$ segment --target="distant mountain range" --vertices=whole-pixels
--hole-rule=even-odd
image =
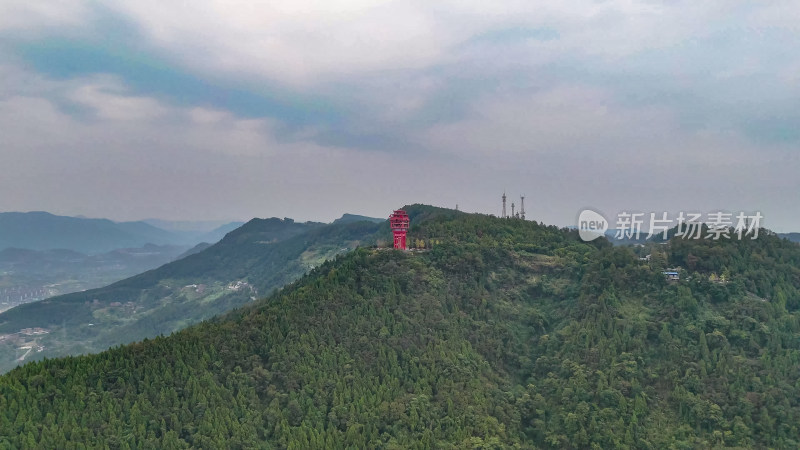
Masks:
[[[8,212],[0,214],[0,250],[7,248],[15,248],[37,250],[65,249],[87,254],[97,254],[123,248],[138,248],[147,244],[162,245],[194,245],[201,242],[216,242],[229,232],[242,224],[236,222],[222,225],[212,230],[192,231],[166,230],[142,221],[128,222],[116,222],[106,219],[94,219],[75,217],[59,216],[44,212]]]
[[[299,223],[289,219],[254,219],[227,234],[221,241],[208,247],[202,244],[187,252],[184,258],[102,288],[60,296],[16,307],[0,315],[0,335],[18,332],[22,329],[39,327],[50,331],[35,339],[44,350],[32,354],[27,359],[94,352],[116,345],[172,332],[263,296],[293,281],[323,262],[358,246],[372,244],[381,236],[389,241],[390,233],[387,220],[346,215],[331,224],[311,222]],[[20,363],[16,344],[0,340],[0,374]]]
[[[792,232],[790,233],[778,233],[778,236],[782,238],[788,239],[790,241],[800,243],[800,233],[796,232]]]

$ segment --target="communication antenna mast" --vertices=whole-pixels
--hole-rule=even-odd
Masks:
[[[505,191],[502,196],[502,213],[501,218],[505,218],[507,217],[506,210],[506,196]]]
[[[525,220],[524,201],[525,196],[523,194],[521,197],[520,212],[520,216],[522,220]]]

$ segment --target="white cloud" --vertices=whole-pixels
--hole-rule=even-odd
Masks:
[[[528,193],[531,203],[551,221],[557,221],[582,207],[593,206],[609,211],[625,208],[637,208],[643,210],[677,210],[689,208],[763,208],[770,212],[783,211],[766,200],[770,192],[785,190],[787,184],[798,185],[790,174],[799,167],[800,161],[785,159],[791,151],[782,147],[765,148],[748,141],[741,133],[711,129],[691,130],[682,127],[671,110],[655,107],[633,107],[619,104],[609,92],[588,86],[561,85],[526,96],[507,95],[482,97],[465,120],[434,126],[418,139],[428,147],[446,151],[454,158],[470,161],[481,170],[479,178],[487,177],[504,187],[514,187],[510,194]]]
[[[6,170],[0,181],[0,210],[45,210],[61,213],[129,219],[146,217],[231,219],[282,214],[300,219],[334,218],[346,206],[352,212],[365,198],[372,203],[398,194],[382,187],[385,172],[395,169],[410,170],[414,161],[383,153],[359,154],[353,150],[320,146],[300,139],[285,143],[275,138],[276,125],[267,119],[244,119],[224,110],[201,107],[177,107],[151,97],[131,94],[123,83],[109,75],[29,84],[24,95],[0,95],[0,133],[3,137],[0,156]],[[376,186],[364,193],[364,185]],[[76,115],[74,107],[85,108]]]
[[[751,14],[743,1],[663,2],[624,0],[589,2],[576,0],[487,2],[483,1],[293,1],[255,2],[220,0],[186,3],[141,0],[134,2],[116,2],[108,5],[137,22],[148,38],[190,67],[218,74],[223,71],[230,75],[271,78],[291,85],[300,86],[361,74],[424,68],[450,61],[459,56],[452,49],[473,37],[507,28],[545,28],[555,30],[559,36],[558,41],[533,48],[530,56],[537,57],[541,50],[553,57],[562,57],[567,53],[617,59],[644,50],[695,42],[727,24],[731,16]],[[771,17],[791,6],[761,5],[757,12],[760,16]],[[760,18],[757,23],[768,23],[768,19]]]
[[[668,139],[671,134],[679,134],[673,118],[668,111],[656,108],[630,108],[618,104],[608,92],[587,86],[561,85],[520,97],[515,92],[487,95],[475,101],[470,115],[463,121],[432,127],[423,139],[432,146],[451,149],[460,153],[469,152],[475,156],[520,154],[539,155],[558,153],[572,153],[589,156],[604,153],[605,157],[617,160],[633,157],[649,157],[648,149],[654,142]]]
[[[707,15],[719,11],[685,2],[679,7],[623,0],[595,3],[574,1],[560,2],[517,2],[327,1],[292,1],[261,3],[216,0],[183,4],[153,0],[122,2],[111,5],[141,25],[148,37],[188,65],[201,70],[270,77],[291,85],[302,85],[364,73],[428,67],[452,59],[452,47],[484,32],[510,27],[547,27],[556,29],[561,35],[561,43],[554,48],[561,51],[579,51],[617,57],[654,45],[668,45],[698,30],[689,28],[707,19]]]
[[[85,1],[57,0],[38,0],[34,1],[16,0],[0,1],[0,31],[13,31],[27,36],[44,34],[59,29],[80,27],[86,24],[92,17],[90,3]]]
[[[408,2],[369,2],[335,1],[254,3],[250,2],[212,1],[182,5],[151,0],[117,3],[115,7],[138,22],[152,40],[169,51],[189,66],[207,71],[266,76],[291,84],[305,84],[325,76],[339,76],[366,71],[419,67],[433,63],[441,54],[443,42],[435,42],[450,37],[439,34],[435,23],[423,8]]]
[[[800,32],[800,25],[796,19],[800,14],[800,4],[792,0],[774,0],[769,2],[756,5],[750,4],[752,11],[748,18],[749,31],[755,32],[759,29],[779,29],[796,33]]]
[[[99,77],[81,86],[69,93],[68,98],[81,105],[91,108],[98,119],[116,121],[153,121],[162,119],[169,113],[169,109],[161,104],[154,98],[140,96],[126,95],[122,86],[118,81],[104,77]]]
[[[39,183],[38,199],[50,194],[63,203],[93,195],[130,199],[138,212],[157,200],[200,210],[204,198],[218,212],[273,207],[299,217],[355,210],[356,205],[443,199],[470,209],[466,196],[495,204],[494,189],[529,185],[548,194],[539,199],[552,215],[546,219],[561,223],[589,197],[656,202],[708,200],[756,202],[772,189],[797,187],[798,159],[780,159],[790,152],[780,144],[749,142],[744,128],[753,111],[770,118],[795,97],[799,64],[790,47],[771,33],[797,38],[796,4],[786,1],[755,5],[742,1],[503,1],[283,1],[258,3],[238,1],[167,2],[145,0],[105,3],[143,34],[135,49],[199,74],[203,81],[276,93],[296,111],[313,102],[334,111],[316,124],[310,113],[307,127],[286,138],[280,110],[270,107],[272,117],[241,117],[205,99],[182,98],[178,107],[147,91],[147,79],[137,79],[138,92],[128,89],[124,76],[97,75],[59,81],[14,68],[20,64],[0,66],[0,128],[5,142],[0,155],[20,170],[0,184],[5,189]],[[44,1],[0,3],[0,32],[23,38],[98,26],[96,3]],[[319,145],[318,134],[368,143],[395,140],[378,152]],[[44,175],[101,178],[96,183],[77,180],[59,188]],[[406,181],[398,191],[384,184],[387,173],[402,174]],[[568,182],[593,177],[603,182],[589,190]],[[724,189],[734,175],[754,189]],[[671,185],[689,185],[670,196],[655,191]],[[414,144],[414,151],[398,150],[397,142]],[[764,176],[747,180],[748,171],[757,169]],[[117,36],[114,45],[125,45],[125,36]],[[539,40],[536,29],[551,37]]]

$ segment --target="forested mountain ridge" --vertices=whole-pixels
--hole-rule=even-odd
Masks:
[[[420,210],[409,239],[427,250],[414,252],[362,248],[322,266],[268,298],[174,334],[92,355],[30,363],[0,378],[0,446],[63,448],[71,443],[118,448],[161,447],[326,448],[797,448],[800,417],[800,338],[800,249],[768,234],[742,242],[676,241],[662,246],[666,262],[683,264],[681,282],[667,282],[658,267],[639,261],[629,248],[613,247],[603,240],[583,244],[575,232],[524,221],[465,214],[425,218]],[[714,276],[725,271],[725,282]]]
[[[254,219],[230,233],[220,242],[182,259],[102,288],[60,296],[18,307],[0,314],[0,335],[9,338],[0,340],[0,373],[9,370],[20,363],[19,358],[36,359],[101,351],[111,346],[169,333],[264,296],[301,276],[312,267],[335,255],[356,247],[364,240],[367,245],[375,241],[373,237],[382,225],[369,222],[355,222],[343,224],[297,223],[289,219]],[[18,332],[31,328],[42,328],[48,333],[29,336]]]

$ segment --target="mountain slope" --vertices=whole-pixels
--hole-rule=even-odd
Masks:
[[[362,240],[368,240],[383,225],[363,222],[335,225],[316,224],[274,219],[254,219],[230,233],[219,243],[182,259],[102,288],[52,298],[34,303],[23,305],[0,314],[0,334],[10,335],[26,328],[41,328],[49,332],[30,339],[18,334],[0,343],[0,373],[20,364],[19,357],[31,359],[99,351],[111,346],[168,333],[251,301],[298,278],[312,267],[337,254],[358,246]],[[19,349],[34,346],[40,351],[29,353]]]
[[[363,248],[326,264],[269,298],[170,336],[114,349],[101,354],[28,364],[0,378],[0,445],[61,448],[72,442],[111,447],[382,448],[767,448],[797,448],[800,417],[800,311],[800,250],[772,236],[741,242],[672,242],[666,246],[671,261],[694,261],[681,282],[667,282],[658,270],[643,264],[628,250],[601,240],[589,244],[578,241],[577,233],[517,220],[461,215],[417,221],[411,239],[429,243],[431,250],[411,253]],[[729,275],[727,283],[711,281],[709,271],[724,267]]]

